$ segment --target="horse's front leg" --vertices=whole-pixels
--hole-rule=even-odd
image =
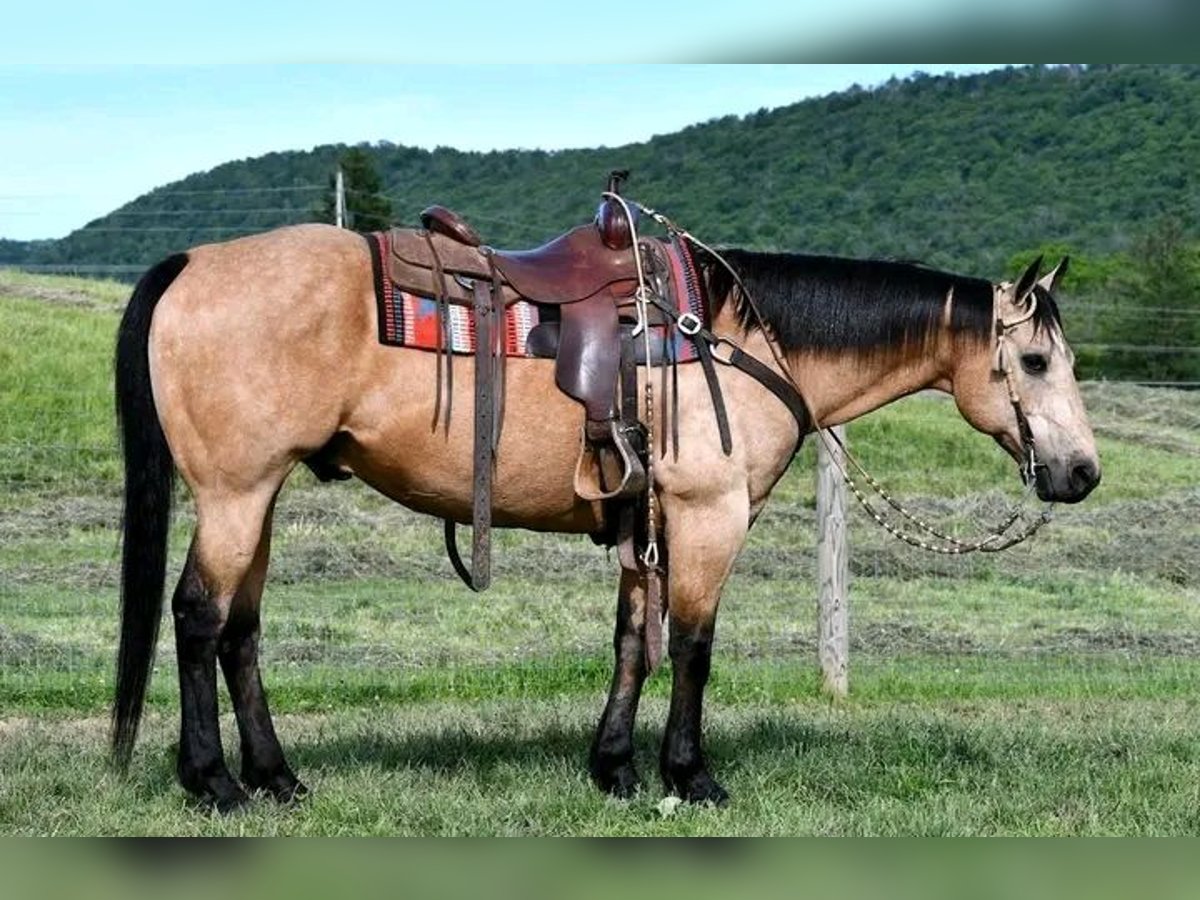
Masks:
[[[630,798],[640,786],[640,779],[634,765],[633,728],[646,672],[644,640],[645,620],[646,580],[637,573],[623,570],[619,590],[617,616],[614,638],[615,668],[607,703],[599,723],[590,753],[589,767],[593,779],[601,789],[619,798]]]
[[[710,775],[701,744],[703,693],[709,676],[716,617],[722,587],[745,540],[749,519],[748,501],[744,492],[732,492],[704,503],[664,500],[670,568],[669,585],[669,651],[673,672],[672,694],[660,761],[661,774],[667,790],[690,802],[724,804],[729,794]]]

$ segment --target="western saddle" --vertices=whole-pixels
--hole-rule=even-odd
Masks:
[[[586,414],[581,451],[575,474],[575,491],[587,501],[631,501],[645,491],[648,482],[640,455],[646,450],[637,417],[636,374],[630,340],[622,340],[622,305],[632,310],[640,280],[633,245],[637,223],[629,221],[633,208],[616,199],[625,170],[611,173],[607,191],[593,222],[577,227],[539,247],[525,251],[499,251],[483,244],[478,232],[458,215],[439,205],[423,210],[420,229],[393,229],[389,234],[388,278],[400,288],[437,301],[440,347],[450,348],[448,303],[470,306],[475,333],[475,413],[472,564],[469,572],[458,555],[453,522],[446,522],[447,547],[458,575],[474,590],[483,590],[490,582],[491,482],[503,419],[505,344],[505,307],[520,299],[558,309],[557,327],[539,326],[537,339],[555,359],[555,378],[559,389],[582,404]],[[452,353],[439,353],[437,406],[448,427],[452,386]],[[446,403],[442,402],[443,355],[447,380]]]
[[[678,396],[670,405],[668,371],[677,362],[670,340],[664,340],[660,357],[643,329],[662,326],[666,339],[680,333],[690,340],[707,382],[723,452],[731,454],[732,440],[715,361],[735,368],[758,382],[788,408],[798,424],[797,449],[813,423],[804,400],[793,383],[728,340],[713,334],[695,312],[680,313],[662,240],[640,240],[637,235],[638,204],[627,204],[618,193],[628,171],[613,171],[593,222],[576,227],[533,251],[502,251],[485,246],[475,228],[446,208],[433,205],[422,212],[420,229],[394,229],[387,234],[386,276],[398,288],[437,301],[438,360],[434,428],[442,417],[448,430],[454,376],[449,304],[470,307],[475,337],[472,566],[469,570],[458,553],[454,521],[445,520],[446,547],[456,572],[473,591],[489,586],[492,477],[502,424],[507,333],[506,306],[520,299],[542,306],[542,321],[529,333],[527,345],[531,354],[555,359],[556,385],[584,406],[585,420],[574,480],[575,493],[587,501],[605,501],[605,531],[592,538],[617,547],[621,568],[640,573],[646,583],[645,650],[648,669],[654,671],[662,655],[662,576],[657,551],[651,415],[645,425],[639,421],[637,364],[662,365],[663,436],[661,453],[667,453],[668,439],[678,455]],[[659,214],[650,213],[680,245],[699,242]],[[688,283],[688,301],[702,287]],[[718,253],[700,244],[707,253],[724,264]],[[648,408],[652,386],[646,378]]]

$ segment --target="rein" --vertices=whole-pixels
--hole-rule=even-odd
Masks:
[[[871,504],[842,464],[838,455],[831,452],[831,458],[858,501],[877,524],[894,537],[910,545],[926,551],[947,555],[961,555],[974,552],[993,553],[1008,549],[1028,539],[1050,521],[1053,504],[1049,504],[1040,515],[1018,532],[1007,534],[1023,513],[1022,507],[1036,487],[1036,469],[1045,465],[1037,459],[1031,428],[1023,408],[1013,375],[1012,358],[1014,354],[1010,332],[1033,317],[1036,311],[1037,296],[1031,292],[1029,310],[1017,320],[1005,322],[996,310],[995,338],[996,344],[994,370],[1004,376],[1009,397],[1017,422],[1022,445],[1021,476],[1026,488],[1019,504],[1014,504],[1005,519],[979,539],[963,540],[946,533],[917,517],[897,501],[874,479],[851,453],[837,434],[823,429],[819,433],[827,449],[832,451],[831,440],[877,495],[903,518],[925,534],[942,542],[936,545],[926,539],[903,531],[884,518]]]
[[[1023,409],[1013,374],[1011,330],[1034,317],[1037,301],[1036,292],[1029,293],[1029,310],[1017,320],[1005,322],[996,309],[995,316],[996,348],[994,370],[1003,374],[1016,419],[1022,446],[1021,477],[1026,489],[1019,504],[1014,504],[1005,518],[981,538],[964,540],[948,534],[913,514],[888,493],[849,450],[837,434],[821,426],[777,348],[759,308],[740,276],[721,254],[658,212],[638,204],[641,210],[670,231],[704,249],[728,271],[751,310],[782,376],[743,350],[730,339],[698,327],[694,333],[709,343],[712,350],[722,346],[731,348],[727,359],[713,352],[714,358],[725,364],[734,366],[757,380],[783,402],[796,419],[800,430],[794,454],[799,449],[808,428],[816,431],[840,474],[860,504],[876,523],[892,536],[916,548],[945,555],[962,555],[974,552],[1001,552],[1027,540],[1051,519],[1052,503],[1019,532],[1007,534],[1023,513],[1022,506],[1036,487],[1036,469],[1044,466],[1036,456],[1032,430]],[[861,475],[873,491],[893,510],[918,530],[942,543],[932,543],[926,538],[906,532],[889,521],[872,505],[842,462],[843,457]]]

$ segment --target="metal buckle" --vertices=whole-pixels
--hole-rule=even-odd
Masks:
[[[686,312],[678,317],[676,324],[679,330],[685,335],[689,337],[693,337],[701,331],[703,324],[700,318],[692,312]]]
[[[718,337],[716,340],[709,343],[710,351],[712,358],[717,362],[729,366],[733,366],[732,357],[732,353],[741,349],[737,344],[725,337]],[[723,345],[730,348],[728,357],[723,357],[717,352],[717,348]]]

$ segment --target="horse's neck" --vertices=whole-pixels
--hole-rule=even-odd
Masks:
[[[846,351],[834,354],[797,354],[791,364],[791,369],[818,423],[822,426],[831,426],[847,422],[881,407],[899,398],[926,388],[950,390],[950,383],[938,354],[930,354],[912,358],[900,358]]]
[[[907,357],[896,354],[844,351],[833,353],[792,353],[786,362],[810,409],[821,426],[830,426],[846,422],[872,411],[896,399],[926,388],[950,391],[950,359],[935,346],[928,353]],[[735,337],[745,350],[773,368],[778,369],[763,334],[756,330],[748,334],[737,334],[738,329],[732,320],[717,322],[717,330]]]

